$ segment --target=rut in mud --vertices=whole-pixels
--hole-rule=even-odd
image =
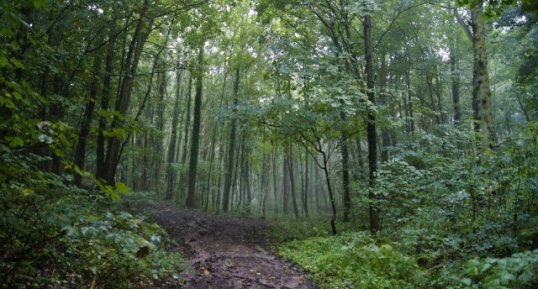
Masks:
[[[193,268],[193,272],[183,274],[187,281],[186,288],[192,289],[227,288],[252,288],[313,289],[317,287],[306,279],[306,275],[290,264],[278,258],[267,249],[266,238],[266,224],[263,220],[236,218],[206,214],[185,209],[180,209],[163,205],[157,205],[151,208],[154,213],[155,220],[166,229],[170,236],[179,242],[187,262]]]

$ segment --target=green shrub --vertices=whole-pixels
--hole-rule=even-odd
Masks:
[[[301,241],[294,241],[280,247],[279,252],[282,256],[300,265],[306,270],[312,273],[313,279],[325,288],[337,289],[342,288],[373,289],[388,288],[394,289],[403,288],[419,288],[427,280],[413,258],[403,255],[396,248],[389,244],[376,245],[373,239],[369,237],[368,233],[346,233],[341,235],[328,237],[317,237]]]
[[[466,289],[507,289],[511,288],[518,289],[535,288],[538,284],[538,250],[534,250],[515,254],[509,257],[503,258],[486,258],[481,260],[473,259],[467,262],[467,277],[462,281]]]
[[[91,192],[70,185],[59,176],[38,170],[35,165],[40,159],[30,156],[16,156],[12,154],[0,154],[0,288],[144,288],[161,280],[175,281],[183,267],[182,258],[177,254],[169,254],[164,251],[165,233],[158,225],[147,222],[143,217],[120,211],[117,203],[111,202],[105,193],[97,191]]]

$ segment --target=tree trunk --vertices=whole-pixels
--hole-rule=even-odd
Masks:
[[[128,108],[132,92],[133,80],[136,73],[143,47],[151,30],[152,20],[146,23],[146,14],[149,7],[149,1],[145,0],[141,10],[139,19],[133,35],[125,61],[124,70],[125,75],[121,82],[120,88],[116,102],[115,110],[122,115],[125,116]],[[115,185],[115,177],[118,163],[121,156],[120,153],[121,139],[117,137],[112,137],[109,141],[105,162],[106,178],[107,183],[111,185]],[[114,118],[112,125],[113,128],[120,127],[123,122],[117,118]]]
[[[189,171],[188,188],[186,202],[186,206],[190,208],[196,207],[196,197],[195,199],[197,173],[198,159],[200,140],[201,115],[203,79],[204,59],[204,43],[203,41],[199,49],[198,62],[198,68],[196,78],[196,92],[194,101],[193,124],[191,142],[191,151],[189,165]]]
[[[182,154],[180,162],[181,166],[180,183],[180,190],[182,197],[185,193],[185,185],[187,182],[187,172],[184,167],[187,162],[191,129],[191,115],[192,97],[192,93],[193,77],[192,72],[189,77],[188,87],[187,94],[186,115],[184,133],[185,136],[182,150]]]
[[[343,196],[344,210],[343,221],[347,223],[350,219],[352,202],[350,186],[349,160],[348,139],[347,132],[343,132],[341,143],[341,153],[342,175],[342,182]],[[343,112],[340,113],[343,114]]]
[[[277,192],[278,188],[278,184],[277,179],[278,179],[277,174],[277,166],[276,161],[277,157],[275,148],[273,148],[272,155],[272,162],[273,190],[274,202],[273,200],[274,208],[274,216],[278,216],[278,201],[277,203],[278,198],[278,194]]]
[[[336,213],[336,208],[332,186],[330,181],[330,177],[328,169],[328,159],[326,154],[322,152],[323,160],[323,166],[322,168],[324,172],[325,176],[326,183],[328,191],[330,202],[332,213],[331,219],[330,222],[333,236],[337,234],[336,225],[335,226],[337,211]]]
[[[451,77],[451,87],[452,99],[454,114],[453,113],[454,124],[457,125],[460,123],[461,119],[460,95],[460,81],[458,68],[455,44],[450,46],[449,57]]]
[[[383,105],[388,106],[389,104],[388,94],[386,92],[386,86],[387,82],[386,80],[387,76],[386,61],[386,57],[384,53],[381,57],[381,66],[379,78],[380,101]],[[390,127],[385,127],[381,129],[381,153],[380,151],[381,162],[387,162],[389,159],[389,151],[388,147],[391,145],[390,132]]]
[[[153,180],[152,187],[154,191],[158,193],[162,193],[161,181],[161,172],[163,159],[164,143],[163,144],[164,138],[158,136],[163,134],[164,126],[165,99],[166,95],[167,76],[166,72],[160,72],[158,79],[158,94],[157,113],[156,126],[157,132],[157,137],[153,136],[153,155],[154,159],[153,174]],[[161,70],[165,70],[165,66],[163,61],[159,59]]]
[[[304,173],[304,183],[302,199],[303,209],[306,218],[310,217],[309,216],[308,205],[309,181],[310,183],[309,176],[309,164],[308,160],[309,158],[308,153],[305,148],[305,152]]]
[[[115,22],[113,22],[108,41],[107,54],[103,82],[103,88],[100,105],[100,111],[103,113],[108,111],[111,96],[112,76],[114,65],[116,35],[115,26]],[[105,155],[105,139],[104,132],[107,126],[107,122],[104,116],[100,116],[99,121],[97,142],[96,161],[96,175],[98,179],[103,180],[106,178]]]
[[[176,85],[175,98],[172,117],[170,142],[169,144],[167,160],[167,171],[166,180],[167,184],[165,196],[165,200],[171,200],[173,196],[174,181],[175,177],[174,173],[173,164],[175,162],[175,158],[177,135],[177,130],[179,118],[179,103],[181,95],[180,91],[182,71],[179,67],[179,59],[178,64],[176,75]]]
[[[282,199],[283,213],[284,215],[288,215],[289,211],[288,207],[289,199],[289,178],[288,167],[289,163],[287,160],[287,154],[284,147],[284,155],[286,158],[282,163],[282,172],[283,176],[282,183]]]
[[[88,102],[86,104],[78,136],[78,141],[77,146],[75,151],[74,162],[75,165],[82,170],[86,169],[85,168],[85,159],[87,139],[89,134],[93,117],[97,95],[97,92],[99,84],[99,77],[101,74],[102,55],[97,52],[97,54],[93,60],[93,72],[92,79],[90,83],[89,92]],[[75,174],[75,185],[81,185],[82,177],[80,174]]]
[[[227,168],[225,172],[225,179],[223,191],[223,200],[222,207],[224,212],[227,212],[229,209],[230,197],[230,193],[232,184],[233,170],[234,166],[236,145],[237,131],[237,122],[236,117],[237,116],[233,115],[230,126],[229,144],[228,149]],[[236,68],[235,78],[233,90],[234,99],[233,100],[232,115],[235,114],[239,96],[240,69]]]
[[[484,17],[482,11],[482,1],[481,1],[471,10],[472,24],[471,22],[472,31],[473,53],[474,64],[473,71],[473,104],[474,116],[481,134],[481,142],[482,156],[491,149],[493,133],[493,121],[491,107],[491,92],[489,84],[488,63],[486,48],[486,30]]]
[[[292,205],[294,214],[296,218],[299,218],[299,212],[296,198],[295,193],[295,185],[294,170],[294,166],[292,150],[292,146],[290,143],[288,146],[287,162],[288,160],[288,169],[290,184],[290,194],[292,201]]]
[[[369,167],[369,198],[371,202],[369,206],[370,224],[370,229],[374,234],[378,232],[380,228],[379,210],[376,203],[377,199],[376,193],[374,191],[377,166],[377,150],[376,127],[376,119],[375,112],[369,109],[367,120],[368,157]],[[371,30],[371,15],[365,15],[363,20],[365,45],[365,53],[366,67],[365,72],[366,76],[367,92],[368,100],[375,105],[373,68]]]

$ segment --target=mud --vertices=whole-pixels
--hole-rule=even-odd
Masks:
[[[306,274],[302,272],[292,265],[278,258],[268,247],[266,241],[267,224],[263,220],[255,219],[235,218],[219,215],[214,215],[162,205],[155,205],[150,208],[157,223],[167,230],[168,234],[177,241],[186,260],[192,269],[184,272],[183,276],[187,284],[180,288],[194,289],[225,288],[249,288],[310,289],[319,288],[307,280]]]

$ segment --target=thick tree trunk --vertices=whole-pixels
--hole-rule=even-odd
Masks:
[[[484,17],[481,8],[482,1],[479,1],[479,4],[471,10],[472,23],[473,60],[474,58],[473,77],[473,106],[475,121],[477,121],[476,127],[480,130],[481,138],[481,146],[483,154],[490,150],[492,145],[493,129],[493,122],[491,106],[491,92],[489,84],[488,63],[486,48],[486,30]]]
[[[94,113],[98,87],[99,87],[99,79],[101,72],[102,56],[97,51],[97,55],[93,58],[93,71],[92,80],[90,83],[88,100],[85,107],[83,116],[78,136],[78,141],[75,152],[74,160],[74,164],[83,171],[85,168],[85,159],[87,139],[89,134]],[[75,174],[75,184],[80,186],[83,177],[79,174]]]
[[[202,100],[203,77],[204,57],[204,44],[203,41],[199,49],[198,62],[198,69],[196,77],[196,92],[194,101],[193,124],[191,142],[191,151],[189,165],[189,171],[188,188],[186,202],[186,206],[190,208],[196,207],[196,196],[195,198],[196,190],[197,171],[198,163],[198,157],[200,145],[201,112]]]
[[[367,128],[368,150],[369,176],[369,198],[371,202],[369,206],[370,224],[370,229],[374,234],[379,231],[380,225],[379,210],[376,203],[377,199],[376,193],[374,191],[377,166],[377,147],[376,124],[376,117],[374,111],[370,110],[367,117]],[[373,104],[375,104],[374,82],[373,69],[371,30],[371,16],[367,14],[364,17],[363,22],[364,28],[365,50],[366,69],[365,69],[368,100]]]
[[[122,115],[125,116],[129,105],[132,92],[133,80],[136,73],[143,47],[151,30],[152,22],[145,19],[147,11],[149,7],[149,1],[145,0],[140,13],[140,17],[137,23],[129,48],[125,62],[124,76],[121,82],[120,88],[116,102],[115,110]],[[121,139],[117,137],[112,137],[109,142],[105,161],[106,179],[107,183],[111,185],[115,184],[115,177],[117,168],[120,158]],[[115,128],[120,127],[123,122],[116,118],[113,120],[112,127]]]
[[[111,96],[112,76],[114,65],[116,35],[115,26],[115,22],[113,22],[108,41],[107,54],[103,82],[103,88],[100,105],[101,112],[105,112],[108,111]],[[96,162],[96,177],[101,180],[106,179],[105,156],[105,139],[104,132],[107,126],[106,118],[100,115],[99,121],[97,141]]]

